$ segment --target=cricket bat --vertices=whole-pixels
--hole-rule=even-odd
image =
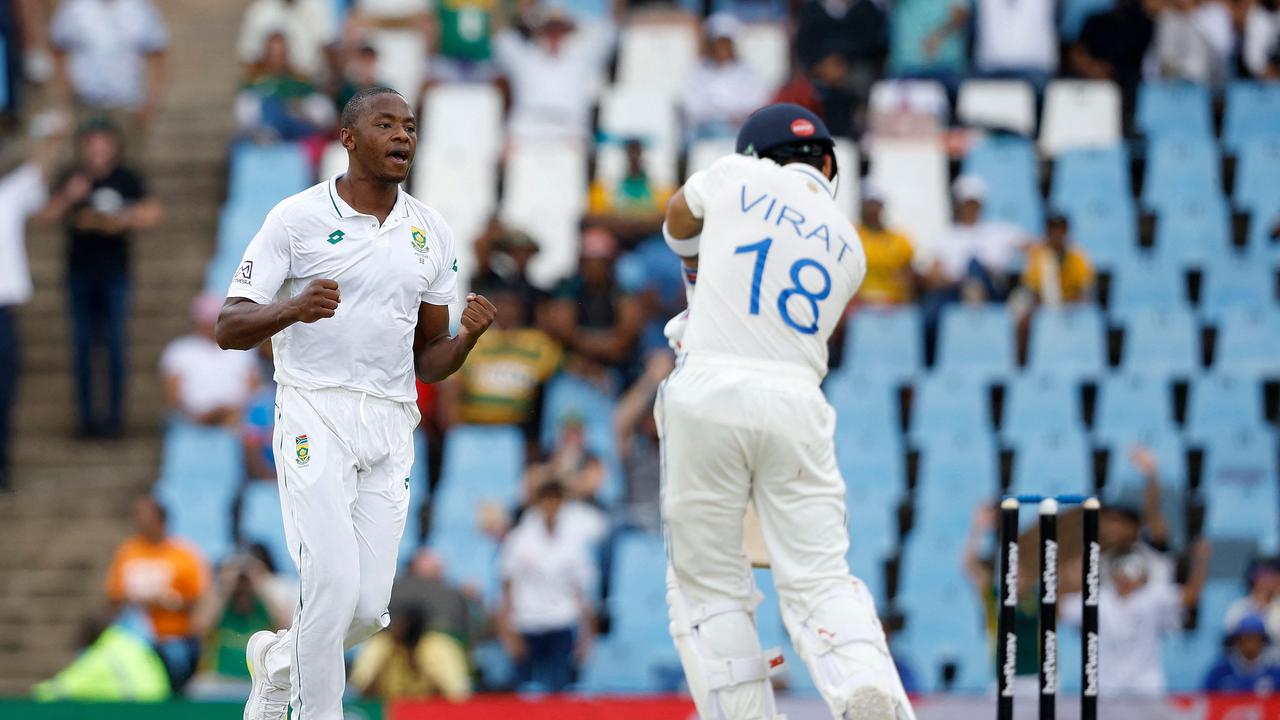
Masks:
[[[767,568],[772,567],[767,547],[764,540],[762,529],[753,501],[749,500],[746,510],[743,526],[743,543],[744,551],[753,568]]]

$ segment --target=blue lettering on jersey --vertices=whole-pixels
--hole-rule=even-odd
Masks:
[[[791,227],[798,239],[821,241],[824,251],[829,255],[834,254],[836,262],[842,262],[847,252],[852,249],[847,238],[838,232],[834,232],[824,222],[810,226],[803,213],[765,192],[748,200],[748,188],[745,182],[740,189],[740,209],[743,215],[756,216],[765,224],[780,227],[785,224]]]

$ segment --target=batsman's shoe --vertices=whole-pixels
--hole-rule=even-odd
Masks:
[[[847,709],[844,716],[847,720],[904,720],[908,715],[902,709],[898,700],[893,693],[882,688],[867,685],[857,689],[850,696],[847,703]]]
[[[281,688],[274,685],[269,680],[266,662],[267,653],[279,639],[278,633],[269,631],[261,631],[252,635],[247,644],[246,651],[246,663],[252,679],[252,685],[243,716],[244,720],[285,720],[288,712],[290,693],[288,688]]]

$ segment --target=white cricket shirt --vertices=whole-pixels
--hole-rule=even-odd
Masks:
[[[456,298],[457,263],[452,233],[439,213],[400,190],[394,208],[381,226],[374,216],[358,213],[338,196],[334,177],[281,202],[271,211],[248,248],[227,293],[231,297],[243,297],[263,305],[298,295],[313,279],[330,279],[338,282],[341,301],[334,317],[308,324],[296,323],[272,337],[276,383],[308,389],[339,387],[397,401],[416,401],[412,347],[420,303],[449,306]]]
[[[834,201],[834,186],[817,170],[804,164],[779,165],[770,160],[731,154],[692,176],[683,189],[692,213],[705,219],[700,241],[697,288],[690,305],[688,325],[682,340],[686,352],[711,352],[803,364],[825,377],[827,369],[827,341],[865,276],[866,262],[861,242],[848,217]]]
[[[27,220],[44,206],[47,199],[47,191],[42,170],[36,163],[27,163],[0,178],[0,306],[24,304],[30,299],[33,289],[25,245]]]

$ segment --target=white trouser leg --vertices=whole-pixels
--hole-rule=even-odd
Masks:
[[[773,720],[776,714],[769,677],[770,662],[761,651],[753,615],[756,599],[750,572],[741,548],[742,526],[751,474],[745,462],[742,433],[733,428],[701,420],[691,413],[688,394],[679,385],[662,390],[658,412],[663,441],[665,476],[663,502],[670,568],[668,574],[668,602],[671,613],[671,630],[697,709],[704,720]]]

